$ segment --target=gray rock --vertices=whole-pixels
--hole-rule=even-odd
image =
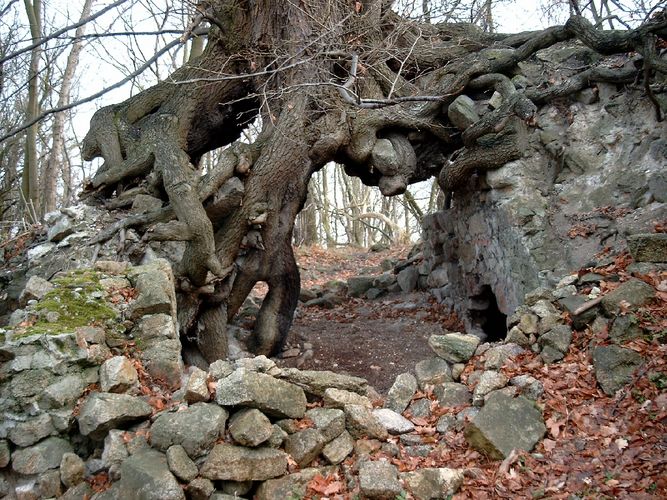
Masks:
[[[529,337],[524,334],[518,326],[515,326],[510,329],[505,338],[506,342],[515,344],[519,345],[523,347],[530,347],[531,341],[530,343]]]
[[[548,332],[539,337],[538,342],[542,349],[542,357],[546,363],[552,363],[563,358],[567,352],[572,339],[572,331],[570,327],[566,325],[557,325]],[[548,347],[552,349],[547,349]]]
[[[372,276],[358,276],[354,277],[350,277],[347,282],[347,292],[348,296],[353,297],[362,297],[369,289],[373,287],[373,283],[375,278]]]
[[[17,481],[17,482],[14,488],[14,497],[18,500],[37,500],[41,497],[37,483],[36,479],[25,479]]]
[[[324,406],[327,407],[342,409],[348,404],[361,405],[370,409],[373,405],[369,398],[365,397],[353,392],[333,388],[325,390],[323,400]]]
[[[400,288],[404,292],[411,292],[417,289],[419,278],[419,271],[417,267],[413,266],[409,266],[399,272],[397,276],[397,282]]]
[[[48,241],[55,243],[61,241],[68,236],[74,232],[74,228],[71,220],[68,216],[60,217],[56,223],[48,229],[47,236]]]
[[[215,487],[211,481],[207,479],[203,478],[196,478],[187,485],[185,492],[187,496],[188,500],[208,500],[215,490]]]
[[[220,483],[220,488],[223,494],[231,495],[237,497],[249,494],[253,487],[253,481],[236,482],[238,481],[225,481]]]
[[[278,448],[281,446],[288,435],[288,433],[283,430],[279,425],[273,424],[272,429],[272,433],[270,437],[266,443],[269,447],[274,448]]]
[[[344,411],[346,415],[346,427],[349,433],[356,439],[366,437],[383,440],[388,437],[387,432],[368,407],[354,404],[349,404],[344,406]]]
[[[59,471],[55,470],[50,470],[43,473],[38,476],[36,485],[40,494],[40,498],[53,498],[62,496],[63,490]]]
[[[287,472],[287,454],[281,451],[270,448],[259,448],[253,449],[225,444],[216,444],[199,471],[201,476],[213,480],[250,481],[262,481],[283,475]]]
[[[104,440],[104,448],[102,454],[102,459],[106,468],[109,468],[115,465],[120,465],[129,455],[125,441],[125,431],[111,429]]]
[[[93,492],[90,486],[87,482],[82,482],[77,485],[70,488],[60,498],[60,500],[79,500],[87,498],[90,498]]]
[[[299,472],[287,475],[281,478],[268,480],[259,485],[254,497],[255,500],[276,500],[281,499],[304,498],[307,491],[307,485],[315,476],[319,475],[326,476],[329,472],[329,468],[307,468]]]
[[[597,317],[598,312],[597,307],[593,307],[576,315],[576,311],[589,300],[585,297],[580,295],[573,295],[558,299],[558,304],[568,312],[572,321],[572,326],[576,329],[583,329]],[[540,333],[543,333],[548,329],[544,328]]]
[[[63,454],[60,464],[60,479],[67,488],[70,488],[79,484],[84,480],[85,472],[85,465],[83,460],[79,456],[74,453],[68,453]]]
[[[19,298],[19,305],[23,307],[31,300],[40,300],[49,292],[56,287],[48,281],[33,274],[28,280]]]
[[[210,398],[208,387],[208,373],[196,367],[193,367],[192,371],[185,388],[185,400],[190,404],[208,401]]]
[[[143,194],[137,194],[134,198],[131,209],[132,213],[144,213],[149,212],[160,209],[162,206],[162,201],[158,198],[149,195]]]
[[[504,365],[507,360],[524,352],[524,349],[519,345],[512,343],[508,343],[492,347],[486,351],[484,368],[486,370],[498,370]],[[537,332],[529,332],[533,334]]]
[[[236,413],[230,418],[229,427],[229,431],[234,441],[243,446],[255,447],[267,441],[273,435],[273,426],[270,421],[263,413],[256,409],[242,409]]]
[[[421,398],[411,402],[407,409],[413,417],[427,418],[431,416],[431,401],[427,398]]]
[[[303,389],[285,381],[276,379],[266,374],[252,372],[244,369],[238,369],[229,376],[219,380],[216,390],[216,402],[223,406],[247,406],[256,408],[271,416],[282,418],[300,418],[304,416],[306,409],[306,397]]]
[[[155,421],[151,428],[151,440],[152,446],[160,450],[165,451],[174,444],[181,444],[192,459],[203,455],[212,447],[216,440],[223,435],[228,414],[225,410],[214,404],[202,403],[197,403],[181,411],[161,414]]]
[[[384,408],[379,409],[375,409],[372,413],[380,423],[387,431],[388,433],[396,435],[408,433],[413,431],[415,427],[410,421],[398,413],[390,409]]]
[[[476,387],[473,392],[472,404],[476,406],[481,406],[484,402],[484,397],[488,394],[499,389],[501,389],[506,386],[509,380],[505,375],[497,371],[491,370],[483,372]]]
[[[173,445],[167,449],[166,456],[169,469],[177,478],[185,482],[191,482],[198,474],[198,469],[195,463],[190,458],[184,448],[180,445]]]
[[[302,468],[308,466],[320,453],[326,444],[326,440],[320,431],[312,428],[300,431],[290,435],[285,440],[285,450],[296,462]]]
[[[11,451],[10,453],[9,445],[7,441],[1,438],[0,443],[0,469],[4,468],[9,464],[11,456]]]
[[[603,297],[601,304],[605,312],[609,316],[613,316],[618,314],[621,309],[621,303],[627,303],[628,306],[641,306],[646,304],[655,297],[655,291],[652,286],[639,279],[633,278],[622,284],[617,288]]]
[[[436,423],[436,431],[441,434],[444,434],[454,427],[456,423],[456,419],[451,415],[442,415]]]
[[[435,357],[419,361],[415,366],[415,372],[419,387],[423,390],[426,385],[434,385],[452,381],[451,369],[448,363],[443,359],[439,357]]]
[[[300,387],[307,393],[322,397],[326,389],[333,388],[357,393],[362,395],[366,393],[368,386],[367,381],[363,378],[340,374],[328,371],[300,370],[293,368],[282,369],[278,377],[287,381]]]
[[[102,439],[110,429],[119,427],[149,417],[152,413],[152,407],[140,398],[124,394],[104,393],[92,393],[82,406],[78,418],[80,433],[97,440]]]
[[[343,411],[339,409],[329,408],[314,408],[306,412],[306,418],[309,418],[314,424],[316,429],[321,432],[326,442],[329,442],[339,436],[345,429],[345,415]]]
[[[32,445],[50,435],[56,432],[49,414],[45,413],[26,420],[22,422],[18,422],[15,427],[10,430],[8,434],[9,440],[13,442],[16,446],[24,447]]]
[[[233,373],[235,369],[233,363],[227,360],[217,360],[209,365],[209,376],[214,380],[218,380],[227,377]]]
[[[165,455],[154,450],[145,450],[134,455],[124,461],[121,467],[120,492],[121,498],[130,498],[138,500],[184,500],[185,496],[181,487],[169,469]]]
[[[639,354],[632,350],[612,345],[608,346],[593,347],[591,354],[597,380],[603,390],[607,395],[612,396],[621,388],[632,380],[633,375],[636,369],[643,364],[644,360]]]
[[[445,468],[423,468],[414,471],[401,473],[400,477],[407,489],[416,499],[444,499],[449,498],[457,492],[461,486],[464,478],[464,474],[462,470]]]
[[[641,337],[643,334],[643,330],[636,315],[632,314],[626,314],[628,315],[616,316],[614,319],[609,334],[610,339],[616,343],[623,343],[629,340]]]
[[[177,339],[166,339],[152,342],[140,354],[141,360],[146,370],[152,377],[163,380],[172,387],[176,387],[180,384],[183,371],[183,363],[181,353],[181,342]]]
[[[366,498],[378,498],[382,499],[389,498],[394,498],[402,493],[403,489],[398,479],[398,472],[395,466],[383,461],[371,462],[373,461],[365,461],[360,464],[359,469],[359,482],[361,494]]]
[[[459,333],[450,333],[443,335],[430,335],[428,343],[432,350],[440,357],[451,363],[467,362],[474,354],[480,342],[479,338],[473,335],[466,335]]]
[[[480,119],[480,118],[476,111],[474,101],[469,97],[465,95],[460,95],[448,106],[447,115],[452,124],[462,131]]]
[[[392,386],[389,390],[384,406],[398,413],[402,413],[407,407],[417,390],[418,386],[417,380],[415,376],[409,373],[402,373],[397,376]]]
[[[135,385],[138,381],[138,375],[136,370],[130,361],[125,356],[114,356],[103,363],[100,368],[100,386],[103,392],[107,392],[120,393],[124,392]]]
[[[449,382],[434,386],[433,392],[437,399],[440,406],[446,408],[470,404],[472,399],[472,395],[466,386],[459,383]]]
[[[130,304],[129,314],[131,319],[137,319],[143,316],[157,314],[165,314],[174,316],[175,310],[175,304],[174,279],[171,267],[165,259],[157,259],[149,264],[132,268],[127,275],[138,292],[137,298]]]
[[[15,450],[12,455],[12,469],[16,472],[26,475],[40,474],[50,469],[54,469],[60,466],[62,458],[65,453],[72,452],[72,448],[70,443],[62,438],[54,437],[50,437],[31,447]]]
[[[544,391],[543,385],[540,381],[529,375],[518,375],[510,379],[510,384],[520,389],[520,393],[529,399],[534,401],[540,398]]]
[[[465,437],[471,446],[495,459],[504,459],[514,449],[530,451],[544,435],[546,430],[541,412],[535,407],[534,403],[522,396],[514,398],[499,391],[489,398],[479,412],[465,428]]]
[[[633,258],[637,262],[652,262],[656,263],[663,262],[667,262],[667,233],[645,233],[632,235],[627,238],[628,247]]]
[[[326,445],[322,450],[322,454],[327,461],[331,464],[337,464],[343,461],[354,449],[354,440],[348,431],[343,431],[340,435]]]

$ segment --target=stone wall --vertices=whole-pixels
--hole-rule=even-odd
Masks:
[[[523,158],[470,180],[478,189],[454,194],[452,207],[426,217],[424,221],[424,251],[427,286],[438,299],[460,312],[471,332],[480,332],[496,300],[499,311],[505,315],[511,315],[521,303],[525,294],[536,287],[554,285],[559,277],[592,263],[590,258],[608,247],[623,248],[628,234],[653,231],[653,223],[667,221],[667,125],[656,121],[654,110],[647,99],[634,92],[618,92],[616,86],[601,83],[595,91],[590,89],[570,100],[541,108],[529,138],[529,146]],[[496,314],[491,321],[502,322],[502,316]]]

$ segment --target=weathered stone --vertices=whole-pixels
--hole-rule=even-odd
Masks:
[[[331,464],[337,464],[343,461],[354,449],[354,440],[348,431],[343,431],[340,435],[326,445],[322,450],[322,454],[327,461]]]
[[[162,206],[162,201],[158,198],[148,195],[142,193],[135,195],[132,205],[131,210],[134,213],[144,213],[149,212],[160,209]]]
[[[546,363],[552,363],[557,360],[562,359],[567,352],[572,339],[572,331],[570,327],[566,325],[558,325],[546,333],[539,337],[538,342],[542,349],[542,357]],[[551,347],[556,353],[550,350],[545,350],[545,347]],[[554,358],[554,354],[556,354],[556,358]]]
[[[350,434],[356,439],[364,437],[369,437],[383,440],[388,437],[387,432],[368,407],[355,404],[347,404],[343,409],[346,416],[346,427]]]
[[[638,353],[632,350],[613,345],[609,346],[604,346],[594,347],[591,354],[597,380],[604,392],[608,395],[612,396],[621,388],[632,380],[632,377],[636,369],[643,364],[644,360]]]
[[[427,418],[431,416],[431,401],[427,398],[421,398],[411,402],[407,409],[413,417]]]
[[[282,499],[305,498],[308,483],[317,475],[326,476],[329,472],[328,468],[308,468],[296,473],[287,475],[281,478],[275,479],[271,479],[262,483],[258,488],[254,497],[255,500],[275,500]]]
[[[339,389],[357,393],[362,395],[366,393],[368,383],[365,379],[347,375],[339,374],[329,371],[300,370],[293,368],[286,368],[281,370],[279,377],[302,388],[308,393],[321,397],[323,396],[326,389],[331,388]]]
[[[165,452],[173,444],[181,444],[191,458],[202,456],[211,448],[217,439],[223,435],[228,414],[225,410],[214,404],[197,403],[181,411],[170,413],[164,413],[157,418],[151,428],[151,442],[154,447]]]
[[[104,393],[92,393],[82,406],[78,418],[80,433],[93,439],[102,439],[110,429],[119,427],[148,417],[152,412],[152,407],[140,398],[124,394]]]
[[[243,357],[235,360],[234,365],[235,363],[236,368],[242,368],[254,372],[265,373],[272,376],[277,376],[283,371],[276,367],[275,361],[263,355],[252,357]]]
[[[480,341],[479,338],[473,335],[466,335],[459,333],[450,333],[443,335],[431,335],[428,342],[432,350],[440,357],[451,363],[467,362],[475,353]]]
[[[380,409],[375,409],[372,413],[384,428],[391,434],[398,435],[414,431],[414,424],[398,413],[390,409],[384,408]]]
[[[136,370],[128,358],[121,356],[114,356],[103,363],[100,368],[100,386],[103,392],[107,392],[120,393],[124,392],[136,384],[138,380],[138,375]]]
[[[12,467],[14,471],[25,475],[40,474],[50,469],[54,469],[58,467],[65,453],[72,452],[72,448],[70,443],[62,438],[54,437],[50,437],[30,447],[15,450],[12,455]]]
[[[288,436],[285,441],[285,450],[297,463],[302,468],[310,464],[319,454],[322,450],[327,441],[319,430],[310,428],[297,432]]]
[[[455,426],[456,420],[454,416],[450,415],[442,415],[436,423],[436,431],[441,434],[443,434],[447,432]]]
[[[28,280],[19,298],[19,305],[23,307],[31,300],[40,300],[49,292],[55,288],[49,281],[37,276],[31,276]]]
[[[536,400],[540,398],[544,391],[543,385],[540,381],[529,375],[518,375],[510,379],[510,384],[520,389],[520,393],[531,400]]]
[[[272,429],[272,433],[266,443],[269,447],[274,448],[278,448],[281,446],[288,435],[288,433],[283,430],[279,425],[273,424]]]
[[[138,500],[184,500],[185,496],[182,489],[169,469],[165,455],[154,450],[145,450],[134,455],[124,461],[121,467],[120,492],[122,498],[130,498]]]
[[[131,319],[137,319],[143,316],[157,314],[166,314],[174,316],[175,310],[175,303],[174,280],[171,267],[165,259],[157,259],[148,264],[131,269],[128,275],[134,286],[138,291],[138,296],[130,305],[129,313]]]
[[[233,373],[235,369],[233,363],[227,360],[217,360],[209,365],[209,376],[214,380],[218,380],[227,377]]]
[[[402,413],[407,407],[418,388],[418,383],[416,377],[409,373],[402,373],[397,376],[392,386],[389,390],[384,406],[398,413]]]
[[[472,403],[476,406],[481,406],[484,402],[484,397],[491,392],[502,388],[506,386],[509,380],[505,375],[497,371],[492,370],[488,370],[483,372],[475,389],[474,388]]]
[[[633,258],[637,262],[667,262],[667,233],[645,233],[628,236],[627,241],[628,247]]]
[[[198,469],[195,463],[190,458],[182,445],[173,445],[167,449],[166,453],[167,463],[170,470],[177,478],[185,482],[191,482],[198,474]]]
[[[462,470],[445,468],[423,468],[414,471],[401,473],[400,477],[409,492],[417,499],[444,499],[449,498],[457,492],[461,486],[464,478],[464,474]]]
[[[506,336],[505,340],[509,343],[513,343],[519,345],[523,347],[530,347],[530,341],[528,337],[521,330],[518,326],[513,326],[509,331]]]
[[[303,389],[285,381],[276,379],[266,374],[252,372],[241,368],[236,370],[229,376],[218,381],[216,392],[216,402],[223,406],[247,406],[256,408],[271,416],[282,418],[300,418],[304,416],[306,409],[306,399]]]
[[[314,408],[306,412],[306,418],[309,418],[314,424],[316,429],[321,432],[326,442],[329,442],[340,435],[345,429],[345,415],[343,411],[339,409],[327,408]]]
[[[347,292],[348,296],[353,297],[362,297],[369,289],[373,287],[373,283],[375,278],[372,276],[357,276],[353,277],[350,277],[347,282]]]
[[[255,447],[263,443],[269,439],[273,433],[273,427],[269,419],[263,413],[256,409],[243,409],[234,414],[230,419],[229,430],[232,437],[237,443],[244,446]]]
[[[495,459],[506,458],[513,449],[531,451],[535,445],[544,435],[546,430],[541,413],[531,401],[521,396],[515,398],[499,392],[489,398],[479,412],[466,427],[465,436],[470,445]]]
[[[141,351],[140,356],[142,362],[147,372],[153,377],[164,381],[172,387],[179,387],[183,371],[183,363],[181,353],[181,342],[177,339],[166,339],[158,341],[150,342],[150,346]]]
[[[402,493],[403,489],[398,479],[398,472],[395,466],[383,461],[371,462],[373,461],[365,461],[360,464],[359,469],[359,482],[361,494],[366,498],[393,499]]]
[[[598,313],[597,307],[593,307],[576,315],[577,310],[589,300],[585,296],[577,295],[573,295],[558,299],[558,303],[564,310],[568,312],[572,321],[572,326],[576,329],[582,329],[596,318]],[[543,329],[540,333],[544,333],[547,329]]]
[[[26,447],[32,445],[50,435],[56,432],[55,431],[50,415],[45,413],[18,423],[9,431],[8,436],[10,440],[16,445],[22,447]]]
[[[475,103],[471,98],[465,95],[459,95],[448,107],[447,112],[450,122],[455,125],[461,132],[480,119],[475,109]]]
[[[63,484],[68,488],[78,485],[84,480],[85,472],[85,465],[83,460],[79,456],[74,453],[68,453],[63,454],[60,464],[60,478]]]
[[[397,282],[403,292],[411,292],[417,289],[419,278],[419,271],[417,267],[413,266],[409,266],[399,272],[397,276]]]
[[[419,387],[423,390],[426,385],[434,385],[446,382],[450,382],[453,380],[451,374],[451,369],[447,361],[439,357],[435,357],[419,361],[415,366],[415,372]]]
[[[129,455],[125,441],[125,432],[120,430],[111,429],[104,440],[104,448],[101,457],[106,467],[108,468],[114,465],[120,465]]]
[[[440,406],[447,408],[470,404],[472,397],[471,393],[465,385],[459,383],[450,382],[441,384],[434,387],[433,392],[437,399]]]
[[[507,360],[524,352],[524,349],[519,345],[511,343],[508,343],[492,347],[486,351],[484,368],[486,370],[498,370],[504,365]]]
[[[626,314],[628,315],[616,316],[613,320],[612,326],[609,332],[610,339],[617,343],[623,343],[629,340],[641,337],[644,332],[636,315],[632,314]]]
[[[369,398],[349,391],[348,391],[333,388],[325,390],[323,400],[325,407],[328,407],[342,409],[348,404],[361,405],[370,409],[373,405]]]
[[[9,464],[11,456],[11,451],[10,453],[9,445],[7,441],[1,438],[0,443],[0,469],[4,468]]]
[[[211,481],[207,479],[203,478],[196,478],[189,483],[186,488],[185,491],[188,500],[208,500],[215,490],[215,487]]]
[[[200,471],[201,476],[213,480],[252,481],[262,481],[283,475],[287,472],[287,454],[281,451],[270,448],[259,448],[253,449],[225,444],[216,444],[208,456]]]
[[[57,221],[57,222],[48,229],[47,236],[48,241],[56,243],[62,241],[66,237],[73,233],[74,233],[74,227],[71,219],[66,216],[61,216]]]
[[[39,475],[37,479],[37,488],[40,494],[40,498],[54,498],[62,496],[63,490],[59,471],[55,470],[49,470]]]
[[[620,311],[622,302],[628,306],[641,306],[646,304],[654,298],[655,294],[654,288],[641,280],[633,278],[622,284],[617,288],[603,297],[601,304],[605,312],[609,316],[617,315]]]
[[[241,482],[235,481],[225,481],[220,483],[219,482],[219,487],[223,494],[231,495],[235,498],[249,494],[253,487],[254,483],[251,481],[245,481]]]
[[[190,404],[208,401],[210,398],[208,387],[208,373],[196,367],[193,367],[192,371],[187,383],[185,390],[185,400]]]
[[[14,488],[14,493],[13,497],[17,500],[39,500],[41,496],[39,490],[36,479],[19,479]]]

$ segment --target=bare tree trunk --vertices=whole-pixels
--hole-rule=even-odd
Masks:
[[[66,112],[55,113],[51,141],[51,150],[47,160],[46,166],[42,174],[42,202],[41,211],[42,215],[55,209],[57,200],[57,183],[59,166],[63,163],[64,141],[64,131],[66,116]],[[83,45],[82,37],[86,29],[86,24],[83,24],[76,29],[75,38],[69,53],[62,79],[57,106],[61,108],[69,103],[72,84]],[[93,0],[85,0],[81,13],[80,20],[87,18],[90,14]]]

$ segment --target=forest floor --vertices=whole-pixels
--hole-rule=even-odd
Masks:
[[[535,353],[528,352],[506,363],[501,370],[508,377],[520,374],[532,375],[544,385],[544,394],[538,402],[545,419],[547,434],[532,452],[512,453],[505,461],[491,460],[468,445],[461,428],[439,435],[434,427],[439,416],[457,410],[440,408],[431,392],[418,392],[413,399],[429,398],[433,412],[429,418],[417,418],[409,415],[424,443],[433,443],[435,450],[426,457],[412,456],[401,444],[398,456],[385,456],[381,450],[374,452],[374,459],[385,458],[403,471],[429,467],[465,468],[465,481],[454,499],[519,498],[581,499],[616,498],[667,498],[667,346],[664,335],[667,319],[667,272],[644,278],[654,285],[659,299],[651,308],[640,311],[663,333],[652,340],[642,339],[630,343],[629,347],[642,355],[647,362],[629,385],[612,397],[605,395],[597,384],[589,351],[590,342],[608,342],[606,330],[595,337],[590,330],[576,332],[569,352],[561,362],[546,366]],[[398,293],[373,300],[347,299],[331,309],[300,306],[288,342],[293,345],[313,344],[313,356],[299,368],[330,370],[364,377],[384,395],[397,374],[414,370],[415,363],[434,355],[427,343],[430,334],[457,329],[457,320],[446,313],[425,292],[408,293]],[[409,248],[397,248],[377,253],[356,249],[327,250],[310,248],[298,250],[303,288],[321,285],[332,279],[345,280],[351,276],[380,274],[382,260],[406,258]],[[353,498],[336,475],[309,486],[307,498],[322,498],[322,491],[341,493],[330,498]],[[622,276],[626,279],[627,256],[621,256],[604,271],[611,277]],[[461,379],[482,368],[484,356],[472,358]],[[280,361],[288,367],[296,358]]]
[[[373,300],[349,298],[330,309],[318,307],[306,307],[300,303],[287,343],[294,346],[308,343],[312,345],[313,357],[300,362],[300,369],[329,370],[365,378],[379,393],[386,394],[398,374],[413,371],[416,363],[435,355],[428,345],[429,335],[461,330],[457,318],[451,316],[426,292],[388,294]],[[383,272],[381,265],[384,260],[397,261],[406,257],[411,247],[402,246],[378,252],[355,248],[342,248],[331,250],[314,247],[297,249],[297,260],[301,271],[302,287],[309,289],[323,285],[332,280],[346,281],[349,277],[364,275],[378,276]],[[298,358],[289,358],[282,361],[282,366],[295,366]]]

